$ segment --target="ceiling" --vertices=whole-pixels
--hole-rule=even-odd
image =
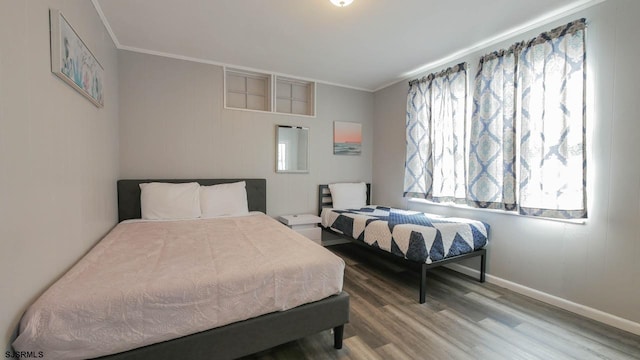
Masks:
[[[604,0],[448,0],[355,0],[349,7],[339,8],[324,0],[92,0],[118,48],[287,75],[370,91],[374,91],[438,65],[453,60],[474,49],[557,17],[565,15]]]

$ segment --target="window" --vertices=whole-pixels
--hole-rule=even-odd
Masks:
[[[486,55],[480,61],[480,68],[475,80],[474,105],[470,138],[468,199],[471,206],[518,211],[522,214],[558,218],[583,218],[587,216],[586,204],[585,107],[585,43],[584,38],[585,20],[581,19],[543,34],[527,42],[517,43],[508,49]]]
[[[428,199],[434,201],[445,201],[464,202],[466,185],[465,180],[465,132],[467,89],[467,79],[466,64],[464,63],[409,83],[409,91],[407,101],[407,113],[406,128],[407,150],[405,168],[404,196]]]
[[[517,43],[509,48],[487,54],[480,59],[473,95],[473,110],[470,122],[468,151],[465,150],[466,90],[466,63],[409,83],[407,103],[406,133],[407,151],[405,170],[404,196],[422,198],[437,202],[450,201],[477,207],[517,211],[521,214],[557,218],[585,218],[587,214],[586,204],[585,77],[585,18],[542,34],[530,41]]]
[[[287,162],[288,160],[286,156],[287,152],[287,143],[283,142],[279,142],[281,143],[278,143],[277,160],[277,170],[283,170],[281,171],[287,170]]]

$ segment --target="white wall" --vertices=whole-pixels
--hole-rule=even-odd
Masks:
[[[117,59],[116,50],[91,3],[85,0],[45,1],[25,1],[1,0],[0,5],[0,303],[0,333],[4,346],[8,346],[10,337],[23,311],[44,289],[61,275],[116,223],[116,196],[115,183],[118,172],[118,122]],[[49,8],[60,9],[105,68],[105,107],[100,109],[50,72]]]
[[[120,115],[120,178],[223,178],[254,177],[267,179],[267,209],[270,216],[317,211],[317,184],[339,181],[370,181],[372,175],[373,93],[320,84],[317,87],[317,114],[316,118],[225,109],[223,105],[223,67],[124,51],[119,52]],[[275,172],[276,128],[277,124],[309,127],[309,160],[310,172],[306,174],[279,174]],[[333,156],[333,121],[362,122],[363,135],[362,154],[358,156]]]
[[[374,154],[373,177],[375,202],[483,220],[492,225],[488,257],[488,273],[495,277],[575,303],[599,310],[636,323],[640,323],[640,201],[640,120],[640,48],[637,38],[640,33],[640,24],[637,20],[640,4],[637,0],[610,0],[455,61],[441,68],[463,61],[469,62],[471,80],[475,74],[479,57],[486,52],[506,47],[516,41],[528,39],[544,31],[582,17],[587,17],[587,59],[589,91],[588,137],[589,141],[588,178],[589,218],[585,225],[508,215],[478,210],[470,210],[407,202],[402,198],[405,145],[404,129],[407,83],[403,82],[376,92],[374,103]],[[640,329],[637,324],[631,323],[631,328]],[[476,262],[469,262],[470,266],[476,267]]]

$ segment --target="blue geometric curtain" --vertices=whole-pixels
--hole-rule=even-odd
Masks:
[[[515,45],[507,50],[496,51],[481,58],[478,72],[476,76],[470,137],[468,204],[477,207],[510,210],[516,210],[516,151],[515,147],[516,113],[515,93],[516,87],[516,52],[519,48]]]
[[[466,62],[437,73],[431,74],[421,79],[410,82],[407,100],[406,134],[407,148],[405,168],[404,196],[423,198],[438,202],[447,201],[464,202],[466,197],[465,170],[465,130],[467,83]]]
[[[520,91],[517,100],[521,105],[520,158],[520,178],[519,199],[520,213],[539,216],[562,218],[581,218],[586,216],[585,97],[585,21],[582,19],[542,35],[528,42],[521,53],[518,66],[519,85]]]
[[[507,50],[490,54],[481,59],[479,72],[476,77],[470,143],[468,203],[473,206],[517,210],[522,214],[559,218],[586,218],[585,87],[585,20],[581,19],[543,34],[525,43],[518,43]]]

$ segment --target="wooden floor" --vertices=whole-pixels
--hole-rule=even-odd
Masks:
[[[244,359],[487,359],[640,359],[640,337],[579,316],[487,283],[482,284],[471,278],[444,268],[437,268],[428,273],[426,304],[418,304],[418,292],[419,274],[375,257],[352,244],[329,247],[346,261],[344,288],[351,296],[350,322],[345,328],[344,348],[340,350],[333,349],[333,337],[328,331],[277,347]]]

